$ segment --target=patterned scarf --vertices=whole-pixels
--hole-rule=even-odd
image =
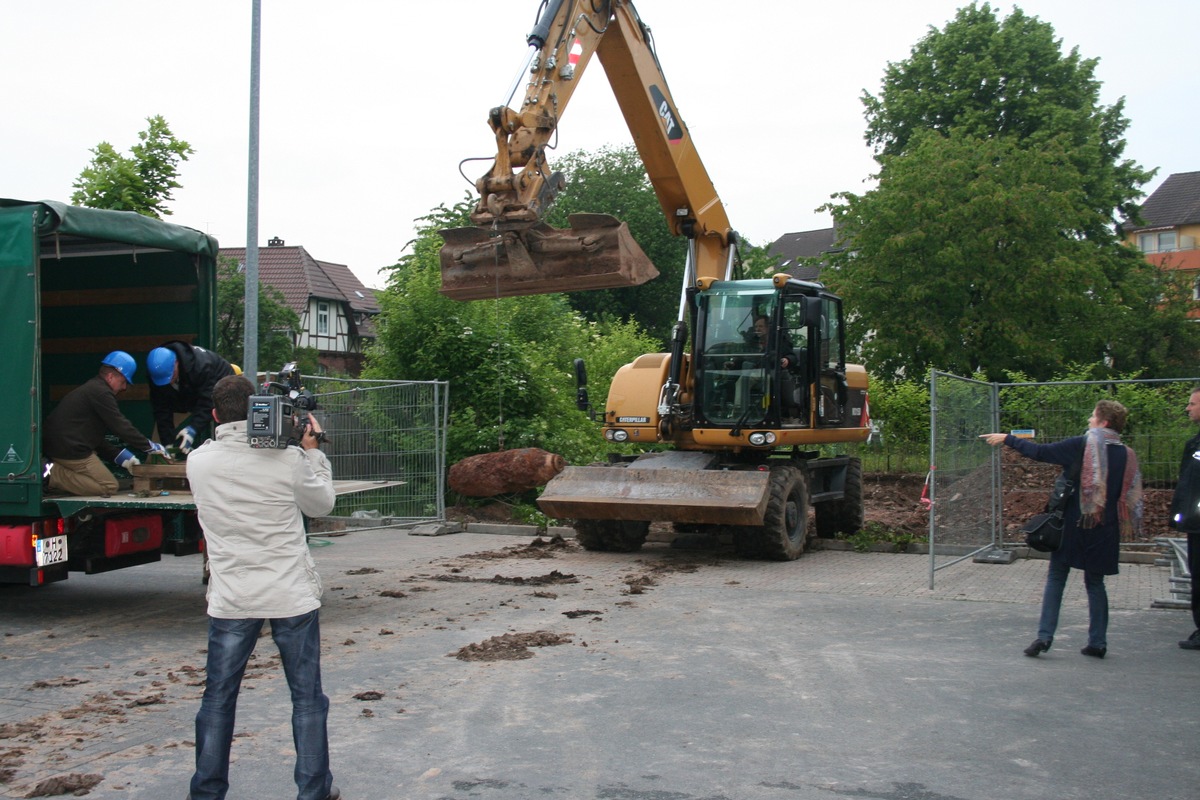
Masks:
[[[1107,499],[1106,492],[1108,469],[1107,449],[1109,445],[1122,444],[1121,436],[1116,431],[1103,427],[1089,429],[1086,435],[1081,471],[1080,488],[1080,528],[1095,528],[1102,522]],[[1127,538],[1140,532],[1143,513],[1142,479],[1136,455],[1133,450],[1126,446],[1127,460],[1121,494],[1118,503],[1118,514],[1122,538]]]

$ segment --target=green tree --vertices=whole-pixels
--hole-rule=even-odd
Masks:
[[[637,151],[632,145],[619,148],[603,148],[593,153],[578,150],[559,159],[555,166],[567,176],[567,185],[546,217],[546,222],[555,227],[567,227],[569,214],[581,212],[607,213],[626,223],[633,237],[660,272],[659,277],[639,286],[568,294],[570,304],[590,319],[634,320],[665,347],[677,317],[686,253],[686,239],[672,235]]]
[[[412,249],[393,269],[387,288],[381,293],[376,346],[369,352],[364,377],[411,380],[449,380],[451,425],[448,434],[448,460],[453,463],[475,453],[522,447],[539,447],[562,455],[573,464],[599,459],[607,449],[594,423],[575,407],[573,358],[587,356],[593,401],[602,407],[612,372],[638,355],[653,351],[656,344],[632,323],[588,322],[558,294],[459,302],[440,295],[439,229],[467,226],[471,202],[464,201],[451,208],[440,206],[423,219]]]
[[[163,116],[147,117],[148,128],[138,134],[139,142],[131,147],[129,156],[120,155],[109,142],[102,142],[92,149],[93,159],[74,182],[72,204],[103,209],[132,211],[158,219],[173,212],[165,206],[173,198],[172,191],[182,186],[177,180],[179,163],[195,152],[187,142],[175,138]]]
[[[914,47],[908,60],[888,65],[879,98],[863,92],[868,142],[884,155],[901,155],[909,151],[914,135],[931,130],[947,135],[952,130],[978,139],[1009,135],[1030,149],[1057,142],[1080,175],[1080,186],[1090,206],[1107,221],[1116,211],[1129,218],[1137,212],[1134,203],[1142,194],[1139,187],[1154,175],[1123,157],[1128,120],[1124,116],[1124,97],[1109,107],[1099,104],[1100,83],[1093,74],[1099,60],[1082,58],[1075,47],[1065,56],[1052,26],[1014,7],[1013,13],[1001,21],[989,4],[970,3],[941,31],[933,29]]]
[[[1116,224],[1135,212],[1141,185],[1153,174],[1122,158],[1126,125],[1121,102],[1107,108],[1099,105],[1094,61],[1063,54],[1051,26],[1016,11],[1000,22],[990,6],[971,4],[941,31],[933,30],[914,47],[910,60],[888,66],[880,98],[866,95],[867,141],[877,148],[878,187],[862,195],[843,193],[829,206],[845,247],[822,277],[845,297],[851,313],[850,331],[874,373],[917,376],[933,367],[1000,380],[1007,369],[1045,377],[1069,363],[1093,363],[1100,357],[1149,370],[1172,370],[1199,340],[1183,319],[1179,296],[1155,270],[1117,240]],[[1163,346],[1174,335],[1182,344]]]
[[[257,356],[260,369],[275,370],[288,361],[298,360],[302,374],[311,374],[316,368],[315,354],[300,353],[293,345],[294,334],[300,327],[299,317],[286,303],[282,294],[277,288],[259,283],[258,334],[259,346]],[[218,266],[217,335],[216,349],[224,357],[238,363],[244,359],[245,343],[245,275],[235,258],[221,257]]]
[[[768,278],[778,273],[786,270],[780,266],[781,256],[769,254],[769,245],[758,246],[743,240],[738,247],[738,251],[742,269],[742,275],[747,278]]]

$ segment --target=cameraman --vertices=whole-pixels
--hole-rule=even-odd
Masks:
[[[312,416],[298,448],[260,449],[250,447],[246,429],[249,398],[257,393],[253,384],[242,376],[227,376],[216,383],[213,392],[216,438],[196,448],[187,460],[187,474],[204,534],[211,573],[207,590],[209,627],[205,690],[196,721],[196,770],[191,780],[189,800],[223,800],[229,787],[228,772],[237,698],[243,674],[265,620],[269,619],[292,696],[292,724],[296,755],[295,776],[299,800],[338,800],[340,793],[331,781],[326,724],[329,702],[321,686],[319,621],[321,582],[308,549],[302,514],[318,516],[330,513],[335,503],[330,464],[319,448],[320,426]]]

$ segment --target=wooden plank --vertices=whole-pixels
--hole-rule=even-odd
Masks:
[[[129,471],[133,477],[133,491],[138,494],[153,493],[164,491],[190,491],[186,476],[186,463],[177,464],[142,464],[130,467]]]
[[[183,334],[167,332],[148,336],[65,337],[60,338],[42,337],[42,354],[74,354],[82,352],[108,353],[114,350],[122,350],[132,353],[145,353],[169,340],[180,340],[192,343],[196,336],[195,332]]]
[[[106,289],[44,291],[40,294],[42,307],[62,307],[173,303],[191,303],[195,302],[197,287],[194,285],[148,286]]]
[[[43,506],[57,507],[59,513],[68,516],[89,508],[104,509],[157,510],[195,510],[194,500],[190,490],[178,491],[169,489],[166,496],[153,494],[147,498],[129,490],[123,490],[110,497],[92,496],[68,496],[48,495],[43,498]],[[373,489],[385,488],[402,485],[405,481],[334,480],[335,495],[340,496]]]
[[[164,478],[168,477],[177,478],[186,478],[186,463],[172,463],[170,464],[141,464],[131,467],[130,473],[135,476],[155,477]]]
[[[144,401],[149,399],[149,386],[141,381],[130,385],[126,391],[118,395],[118,402],[131,401]],[[54,384],[49,387],[49,396],[50,400],[57,403],[63,399],[69,392],[78,387],[78,385],[68,385]],[[139,377],[135,374],[135,380]]]

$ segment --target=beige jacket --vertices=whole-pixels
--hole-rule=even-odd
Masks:
[[[294,446],[283,449],[252,449],[247,440],[245,420],[217,426],[216,439],[207,441],[187,457],[187,474],[204,534],[209,561],[208,614],[219,619],[294,617],[319,607],[322,585],[306,542],[302,513],[314,517],[329,514],[335,502],[331,468],[325,455],[318,449],[307,450]]]

